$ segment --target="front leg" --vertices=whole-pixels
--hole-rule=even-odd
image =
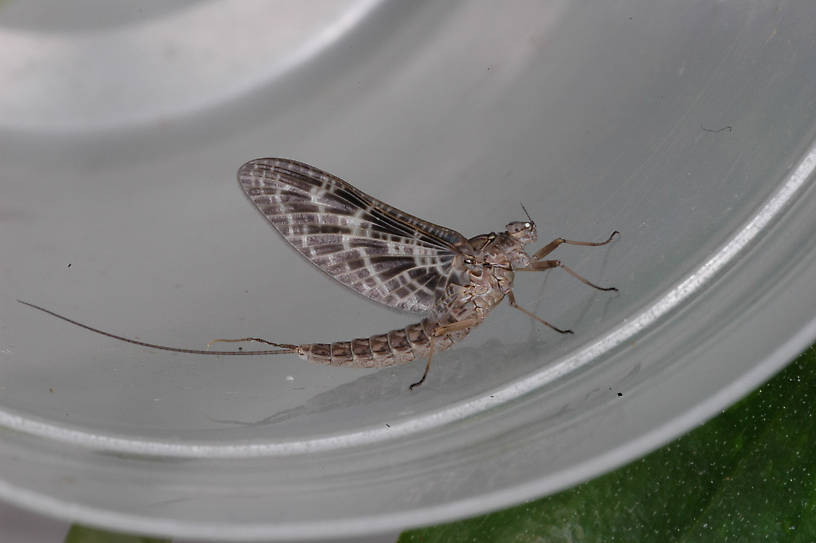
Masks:
[[[585,246],[602,246],[611,242],[616,235],[619,235],[619,231],[615,230],[612,233],[606,241],[602,242],[588,242],[568,240],[563,238],[557,238],[546,245],[531,256],[535,260],[539,260],[552,252],[562,244]]]

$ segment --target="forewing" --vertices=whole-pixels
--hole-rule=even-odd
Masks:
[[[248,162],[239,169],[238,180],[244,192],[264,216],[292,246],[319,268],[343,284],[372,299],[392,307],[408,311],[427,312],[442,295],[450,279],[462,283],[461,270],[454,266],[455,257],[467,240],[457,232],[420,219],[373,198],[333,175],[297,161],[275,158],[263,158]]]

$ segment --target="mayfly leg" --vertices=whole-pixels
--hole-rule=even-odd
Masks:
[[[442,325],[435,328],[429,341],[429,348],[428,359],[422,376],[420,380],[410,385],[408,390],[412,390],[424,382],[428,374],[432,359],[434,343],[434,338],[443,336],[450,333],[467,329],[478,325],[482,321],[475,317],[451,323],[446,325]]]
[[[542,260],[544,261],[533,262],[530,266],[523,268],[518,268],[517,271],[543,271],[557,267],[563,269],[578,280],[591,287],[601,291],[618,291],[617,287],[602,287],[588,280],[569,267],[565,265],[559,260]]]
[[[568,273],[583,283],[591,287],[601,291],[618,291],[617,287],[602,287],[588,280],[569,267],[565,265],[559,260],[555,259],[551,260],[540,260],[553,251],[562,244],[597,247],[605,245],[611,242],[620,231],[615,230],[610,235],[608,239],[602,242],[589,242],[569,240],[562,238],[557,238],[546,245],[537,251],[532,256],[533,261],[529,266],[522,268],[517,268],[517,271],[543,271],[557,267],[563,269]]]
[[[420,380],[411,384],[408,390],[412,390],[416,387],[422,384],[425,380],[429,371],[433,355],[433,344],[434,346],[433,338],[430,338],[428,358],[425,367],[423,374]]]
[[[534,253],[531,257],[535,260],[539,260],[552,252],[562,244],[582,246],[590,246],[594,247],[606,245],[612,241],[616,235],[620,234],[618,230],[614,230],[608,239],[602,242],[589,242],[569,240],[559,237],[549,243]]]
[[[513,308],[517,309],[524,313],[530,317],[547,326],[557,332],[563,334],[573,334],[574,332],[568,329],[561,329],[557,327],[545,320],[539,317],[532,312],[518,305],[515,298],[514,294],[511,290],[508,294],[508,300],[510,304]]]
[[[269,341],[262,338],[254,337],[246,337],[244,338],[230,339],[226,339],[222,338],[210,340],[207,344],[207,348],[211,347],[214,343],[227,343],[250,342],[257,342],[270,345],[279,347],[284,344],[281,344]],[[292,345],[287,345],[287,347],[297,347]]]

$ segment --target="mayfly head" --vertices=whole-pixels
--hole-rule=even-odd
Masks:
[[[537,239],[537,232],[535,224],[526,209],[522,203],[522,208],[527,216],[527,221],[515,221],[507,224],[506,229],[508,235],[524,244],[535,242]]]

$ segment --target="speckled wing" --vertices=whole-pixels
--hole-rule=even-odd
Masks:
[[[460,233],[420,219],[373,198],[333,175],[297,161],[277,158],[262,158],[245,163],[238,171],[238,182],[251,201],[272,225],[293,247],[324,272],[348,287],[373,300],[397,309],[427,313],[442,296],[449,280],[461,284],[465,271],[453,263],[468,241]]]

